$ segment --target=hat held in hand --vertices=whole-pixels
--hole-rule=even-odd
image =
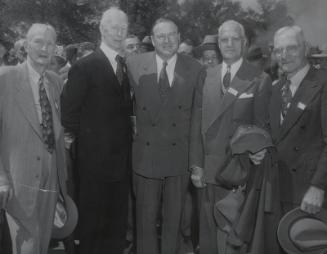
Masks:
[[[277,232],[279,242],[282,248],[289,254],[327,254],[327,210],[323,209],[318,213],[313,215],[302,211],[300,208],[296,208],[285,215],[280,221]]]

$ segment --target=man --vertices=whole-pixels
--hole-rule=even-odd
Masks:
[[[168,19],[158,19],[152,29],[152,42],[156,51],[134,56],[128,59],[128,69],[130,73],[130,81],[135,93],[136,105],[135,104],[137,134],[134,140],[133,151],[134,186],[136,194],[136,203],[137,253],[148,254],[172,254],[177,252],[179,245],[179,239],[181,219],[187,187],[189,182],[188,164],[191,121],[197,122],[201,120],[197,116],[197,110],[192,110],[193,98],[200,89],[202,69],[200,64],[195,60],[187,56],[177,53],[180,38],[178,29],[175,23]],[[162,215],[161,236],[161,245],[158,244],[157,223],[157,215]],[[162,213],[158,208],[162,207]]]
[[[203,41],[199,46],[195,48],[195,53],[200,60],[200,61],[206,68],[210,67],[214,67],[218,65],[221,61],[221,55],[219,51],[217,39],[217,35],[206,35]]]
[[[123,46],[125,57],[129,57],[127,56],[131,55],[140,53],[140,47],[141,43],[138,37],[134,35],[128,35],[124,41]]]
[[[18,64],[21,63],[23,63],[26,59],[26,51],[24,47],[25,39],[20,39],[14,43],[14,47],[15,55],[18,60]]]
[[[111,8],[103,13],[100,23],[100,29],[102,41],[100,47],[93,53],[77,61],[70,70],[67,83],[62,94],[62,123],[68,133],[77,138],[77,167],[79,171],[79,206],[80,218],[79,223],[80,241],[79,254],[117,253],[122,253],[125,243],[129,186],[131,145],[132,138],[130,117],[132,113],[132,106],[130,92],[126,71],[121,55],[123,50],[122,45],[127,33],[128,21],[126,14],[118,8]]]
[[[272,87],[272,95],[270,103],[270,121],[272,136],[276,146],[277,150],[280,179],[281,205],[283,214],[299,205],[303,211],[310,213],[318,213],[322,205],[327,185],[327,141],[325,137],[327,133],[327,75],[323,72],[315,69],[308,64],[308,46],[304,38],[303,33],[301,28],[297,26],[288,26],[280,29],[275,33],[274,40],[274,49],[273,51],[279,66],[283,73],[283,77]]]
[[[225,235],[224,231],[216,226],[216,222],[213,216],[213,207],[215,203],[223,198],[230,193],[230,189],[224,187],[216,180],[216,176],[224,169],[226,163],[231,159],[230,140],[238,126],[245,124],[253,124],[265,128],[267,124],[268,111],[266,106],[268,98],[268,87],[270,84],[270,78],[256,69],[243,58],[243,55],[246,44],[246,39],[243,26],[239,23],[232,20],[228,20],[221,25],[218,30],[219,46],[224,61],[221,65],[207,69],[207,76],[204,84],[202,101],[194,102],[202,105],[202,117],[201,128],[194,129],[194,139],[198,138],[198,142],[194,142],[190,150],[200,150],[201,144],[203,144],[203,152],[199,151],[198,160],[191,163],[192,173],[191,178],[194,185],[199,188],[204,188],[201,204],[200,219],[200,253],[209,254],[217,253],[221,254],[230,253],[240,253],[231,246],[226,246],[226,252],[221,250],[220,245],[225,246],[225,240],[219,240],[217,249],[217,233],[224,239]],[[249,154],[251,162],[256,165],[260,164],[265,155],[265,149],[255,154]],[[232,213],[238,212],[236,211],[229,211]]]
[[[193,57],[193,44],[191,40],[189,39],[187,39],[180,43],[178,50],[178,53],[183,54],[189,55],[189,56]]]
[[[67,192],[65,186],[66,174],[64,155],[64,147],[63,130],[60,124],[60,106],[59,102],[62,85],[61,79],[55,74],[46,70],[54,53],[56,45],[56,32],[52,26],[44,24],[33,24],[27,34],[25,44],[27,55],[27,61],[20,65],[11,67],[5,67],[1,70],[0,77],[1,124],[0,139],[0,192],[1,208],[6,208],[9,227],[12,240],[13,253],[30,254],[46,254],[48,250],[57,199],[59,193],[63,194]]]

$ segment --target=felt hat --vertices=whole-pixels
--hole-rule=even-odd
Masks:
[[[284,251],[289,254],[323,254],[327,253],[327,209],[322,209],[318,214],[309,214],[298,208],[292,210],[283,216],[279,223],[277,234],[279,242]]]
[[[218,36],[216,35],[206,35],[203,40],[201,44],[194,49],[194,53],[198,56],[200,56],[201,55],[203,51],[208,50],[213,50],[218,51]]]
[[[52,232],[52,238],[57,239],[62,239],[68,237],[74,230],[77,224],[78,220],[78,213],[77,208],[73,200],[67,195],[66,194],[64,198],[60,197],[58,199],[56,206],[55,214]]]

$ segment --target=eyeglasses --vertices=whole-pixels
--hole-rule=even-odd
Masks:
[[[275,48],[273,49],[273,53],[278,57],[280,57],[284,52],[287,55],[293,55],[297,54],[300,47],[300,45],[289,45],[291,46],[287,46],[284,48]]]
[[[176,39],[178,35],[178,33],[176,32],[171,32],[173,33],[163,34],[165,33],[155,34],[155,38],[160,41],[164,41],[167,38],[171,41]]]

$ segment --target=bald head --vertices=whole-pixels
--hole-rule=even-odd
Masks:
[[[226,20],[228,21],[223,22],[219,28],[218,29],[218,37],[222,35],[225,30],[231,30],[231,29],[237,32],[241,38],[246,39],[245,32],[243,25],[238,22],[234,20]]]
[[[128,27],[128,20],[127,16],[123,11],[118,8],[114,7],[111,7],[111,8],[104,12],[101,19],[100,24],[100,30],[102,38],[102,42],[106,44],[109,47],[116,51],[120,52],[122,49],[122,44],[125,39],[127,35]]]

